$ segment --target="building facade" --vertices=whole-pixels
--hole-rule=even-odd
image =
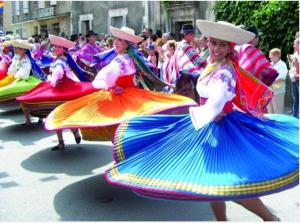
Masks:
[[[109,26],[119,27],[126,26],[130,27],[136,31],[136,33],[140,31],[143,25],[143,21],[144,11],[143,6],[144,2],[140,1],[110,1],[106,2],[100,1],[74,1],[72,4],[72,17],[71,15],[72,31],[74,33],[81,33],[85,34],[89,30],[93,30],[98,33],[109,33]]]
[[[36,34],[51,33],[56,35],[60,35],[70,33],[70,18],[72,1],[12,1],[12,10],[13,30],[14,34],[18,35],[23,38],[27,38],[31,36]]]
[[[12,1],[4,1],[3,4],[3,23],[4,33],[7,34],[13,33],[13,29],[12,12]]]
[[[184,23],[190,23],[194,25],[196,20],[200,18],[214,20],[210,9],[214,2],[206,1],[114,1],[23,1],[13,1],[11,11],[13,26],[13,32],[23,38],[27,38],[33,35],[47,32],[52,34],[64,36],[65,35],[69,36],[74,33],[81,33],[85,34],[88,30],[93,30],[98,33],[109,33],[109,26],[119,27],[126,26],[134,29],[138,35],[145,27],[149,27],[155,30],[159,29],[163,32],[174,32],[179,39],[179,31]]]

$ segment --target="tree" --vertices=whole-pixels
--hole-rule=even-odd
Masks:
[[[276,47],[281,49],[282,53],[282,59],[286,61],[287,54],[293,52],[293,43],[295,34],[299,28],[299,1],[217,1],[213,9],[217,21],[221,20],[230,22],[238,25],[242,24],[246,26],[255,25],[263,34],[260,40],[260,47],[265,54],[268,55],[269,50]]]

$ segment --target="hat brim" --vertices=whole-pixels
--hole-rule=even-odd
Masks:
[[[93,33],[89,34],[86,34],[85,37],[87,38],[91,36],[97,36],[99,34],[97,33]]]
[[[57,36],[53,35],[49,35],[49,39],[51,43],[51,44],[63,47],[69,49],[74,48],[75,46],[75,42],[73,42],[62,37]]]
[[[114,27],[110,27],[110,30],[113,36],[116,36],[114,37],[119,38],[130,42],[135,43],[135,44],[140,42],[143,41],[144,38],[139,36],[130,34],[120,29]]]
[[[46,40],[41,42],[41,47],[43,47],[49,44],[49,41]]]
[[[5,42],[1,42],[0,44],[1,48],[2,46],[3,48],[12,46],[12,41],[3,41]]]
[[[195,30],[183,30],[185,31],[181,30],[180,33],[183,34],[191,33],[195,33]]]
[[[12,46],[16,48],[19,48],[31,50],[33,48],[33,44],[28,43],[27,41],[21,40],[12,40]]]
[[[255,39],[255,34],[245,30],[243,30],[232,24],[224,22],[215,22],[204,20],[197,20],[196,22],[197,26],[202,34],[207,37],[210,37],[223,40],[226,41],[235,43],[239,45],[244,44],[250,42],[254,37]]]

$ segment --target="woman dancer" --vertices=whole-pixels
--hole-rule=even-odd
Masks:
[[[261,113],[271,98],[270,90],[258,80],[253,78],[238,67],[233,55],[233,48],[235,43],[240,44],[248,42],[254,36],[250,32],[243,30],[228,22],[213,22],[202,20],[197,20],[197,24],[202,34],[209,37],[208,45],[210,53],[206,66],[197,83],[197,89],[200,96],[200,106],[190,108],[190,114],[172,116],[166,115],[139,116],[123,123],[117,128],[114,140],[114,152],[115,165],[106,172],[107,180],[112,183],[132,188],[135,192],[144,196],[169,199],[198,200],[212,201],[212,208],[218,220],[227,220],[224,200],[234,200],[266,221],[278,220],[278,217],[271,213],[261,201],[259,196],[275,193],[292,187],[298,184],[299,176],[298,136],[299,126],[297,119],[283,115],[269,115],[265,118]],[[236,110],[233,106],[239,106],[240,111]]]
[[[131,44],[136,44],[144,39],[135,35],[133,30],[127,27],[118,28],[110,27],[112,35],[116,37],[115,44],[115,50],[118,55],[107,65],[102,68],[92,83],[99,91],[78,99],[64,104],[55,109],[47,118],[45,125],[46,129],[51,130],[69,128],[81,128],[81,132],[84,138],[90,140],[111,140],[112,134],[119,123],[133,116],[143,114],[150,114],[164,112],[172,112],[180,110],[187,110],[187,107],[197,104],[192,100],[182,96],[166,94],[136,88],[135,78],[139,73],[137,67],[146,68],[141,59],[132,48]]]
[[[93,92],[97,90],[92,85],[90,82],[80,82],[78,78],[75,73],[81,78],[83,74],[79,73],[73,72],[71,68],[75,71],[80,72],[77,67],[71,56],[67,53],[67,49],[74,47],[75,43],[64,38],[52,35],[49,35],[49,40],[54,46],[54,52],[56,56],[55,62],[51,63],[50,71],[51,73],[47,80],[41,83],[30,91],[18,97],[17,100],[21,102],[21,106],[25,114],[26,124],[30,124],[30,114],[43,118],[47,116],[49,112],[59,105],[67,101],[75,99]],[[65,148],[62,131],[57,131],[57,135],[59,143],[53,150],[63,149]],[[81,138],[77,129],[72,130],[77,144],[81,142]]]

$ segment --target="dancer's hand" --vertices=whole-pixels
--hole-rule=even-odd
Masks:
[[[116,85],[113,89],[114,94],[118,95],[122,93],[124,89],[121,87],[117,86]]]
[[[215,122],[219,122],[219,121],[223,120],[223,118],[228,114],[224,112],[221,112],[214,120]]]

